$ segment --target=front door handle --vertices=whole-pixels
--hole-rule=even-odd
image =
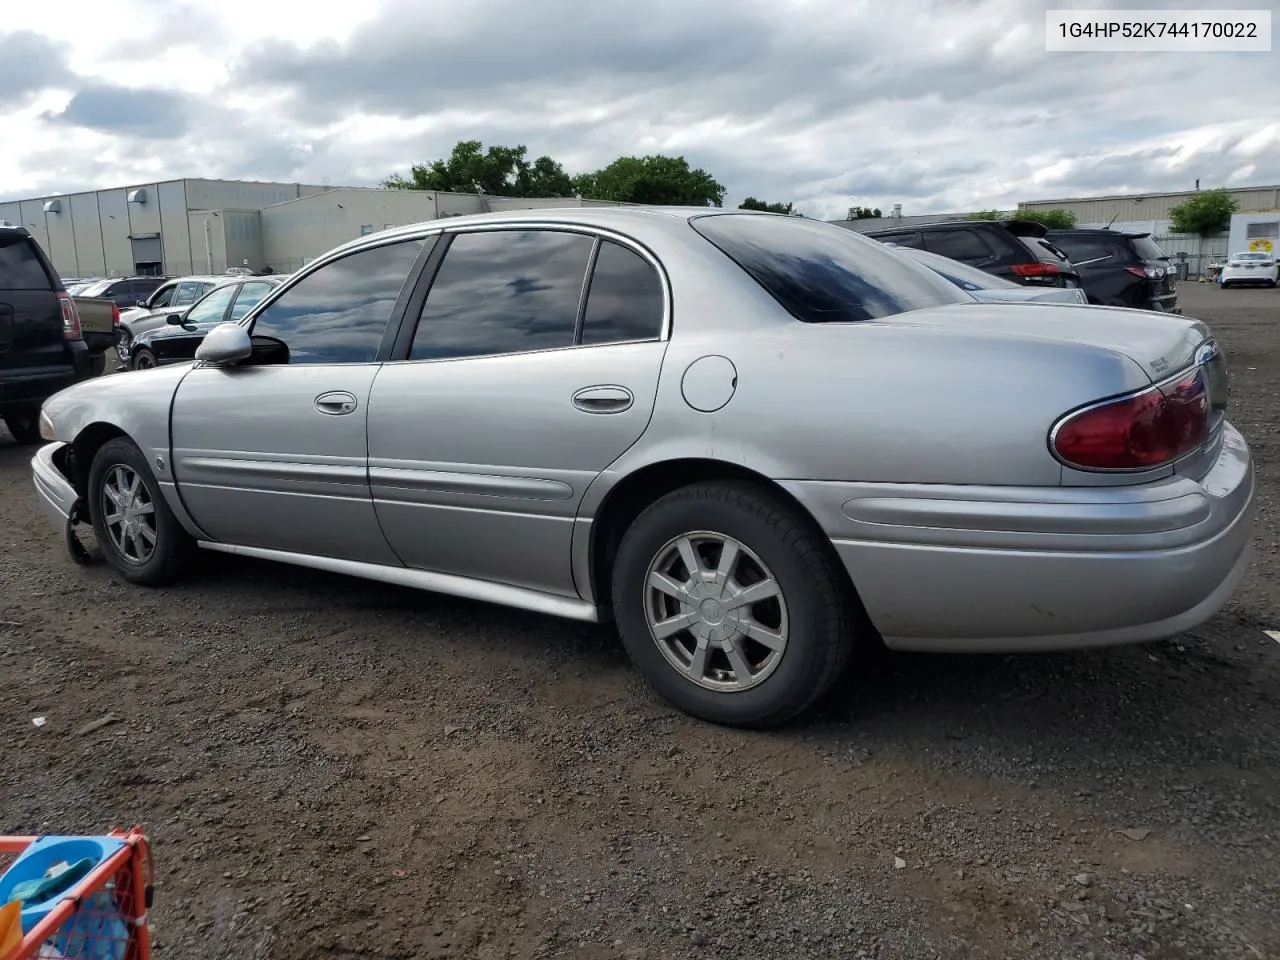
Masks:
[[[601,385],[579,389],[572,397],[573,404],[580,410],[590,413],[607,414],[623,412],[634,404],[634,396],[627,388],[615,385]]]
[[[331,391],[320,395],[315,398],[315,408],[322,414],[333,416],[347,415],[355,411],[357,407],[356,397],[347,391]]]

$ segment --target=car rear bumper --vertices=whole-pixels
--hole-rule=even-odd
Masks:
[[[1272,284],[1277,282],[1277,278],[1280,272],[1273,268],[1265,270],[1259,269],[1236,268],[1226,267],[1221,272],[1219,276],[1219,282],[1223,284]]]
[[[61,390],[93,375],[93,357],[82,341],[76,341],[68,344],[68,363],[45,366],[0,370],[0,414],[9,410],[38,408],[44,400]]]
[[[1228,423],[1214,468],[1198,482],[1182,476],[1133,487],[1019,488],[793,482],[785,484],[827,531],[871,618],[888,646],[903,649],[967,652],[1047,650],[1139,642],[1170,637],[1203,623],[1226,603],[1249,567],[1255,482],[1248,446]]]
[[[60,442],[46,444],[39,448],[31,461],[33,481],[42,508],[59,533],[65,531],[67,523],[78,497],[76,490],[58,468],[54,458],[67,444]]]

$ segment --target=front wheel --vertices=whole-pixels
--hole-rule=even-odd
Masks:
[[[677,490],[649,506],[628,529],[619,548],[611,588],[615,619],[627,652],[652,686],[675,706],[703,720],[734,726],[761,728],[784,723],[810,707],[836,680],[852,651],[854,618],[849,591],[822,535],[797,511],[761,487],[728,483],[698,484]]]
[[[117,352],[121,362],[128,365],[130,360],[130,350],[133,340],[132,334],[127,327],[121,326],[118,332]]]
[[[130,363],[131,369],[136,370],[142,370],[155,368],[158,364],[154,353],[148,349],[144,348],[140,348],[134,354]]]
[[[116,438],[105,443],[93,458],[89,473],[88,496],[91,520],[104,556],[112,567],[130,582],[149,585],[160,585],[176,579],[185,569],[194,541],[179,523],[165,500],[141,450],[127,438]]]

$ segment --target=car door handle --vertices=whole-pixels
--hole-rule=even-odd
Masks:
[[[606,414],[623,412],[634,404],[634,395],[624,387],[612,385],[585,387],[577,391],[572,398],[573,404],[580,410],[590,413]]]
[[[357,401],[355,396],[345,391],[331,391],[320,395],[315,398],[315,408],[322,414],[336,416],[349,414],[355,411],[357,407]]]

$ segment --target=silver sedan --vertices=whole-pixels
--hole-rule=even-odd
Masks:
[[[1249,565],[1254,480],[1247,443],[1227,421],[1226,360],[1202,322],[1117,308],[982,303],[936,273],[866,237],[807,219],[737,211],[599,208],[494,214],[423,223],[358,239],[312,262],[239,320],[213,329],[191,363],[93,380],[60,392],[44,405],[33,480],[59,533],[91,521],[108,562],[133,583],[163,584],[186,572],[192,547],[292,563],[589,621],[613,620],[638,668],[665,698],[700,718],[748,727],[778,724],[810,707],[868,642],[917,651],[1026,651],[1143,641],[1171,636],[1203,622],[1227,601]]]

